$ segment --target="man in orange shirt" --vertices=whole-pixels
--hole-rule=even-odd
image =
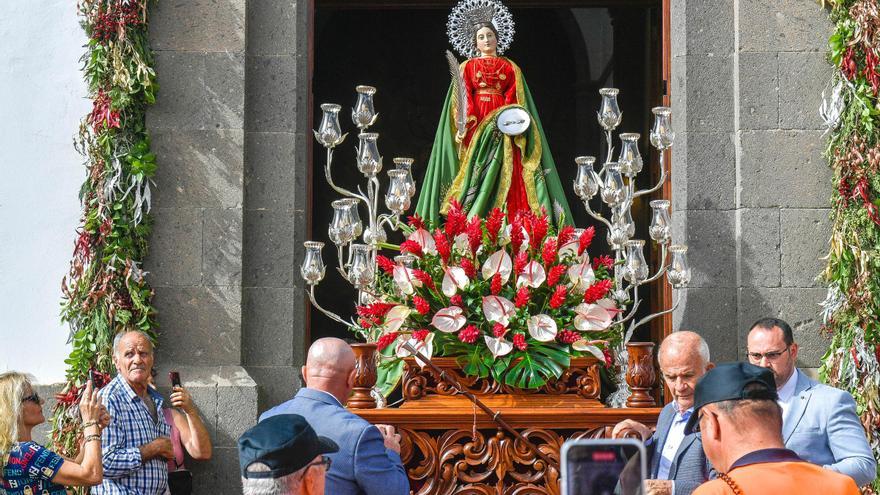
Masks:
[[[777,401],[777,388],[771,371],[748,363],[724,363],[709,371],[696,385],[694,412],[685,428],[686,435],[696,430],[701,432],[703,447],[707,457],[718,472],[718,478],[699,486],[693,495],[765,494],[788,494],[859,495],[859,491],[852,478],[804,461],[794,452],[785,448],[782,438],[782,413]]]

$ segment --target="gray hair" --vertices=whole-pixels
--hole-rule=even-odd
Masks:
[[[140,330],[132,329],[134,330],[125,330],[120,332],[115,335],[113,342],[113,355],[116,356],[118,349],[119,344],[123,338],[127,335],[132,334],[137,334],[141,336],[150,343],[151,352],[155,349],[151,337],[146,333]]]
[[[657,355],[660,356],[666,346],[670,345],[674,342],[680,342],[681,339],[686,338],[697,339],[697,351],[704,364],[710,363],[710,352],[708,344],[700,335],[695,332],[683,330],[679,330],[666,337],[661,343]]]
[[[305,466],[299,470],[285,476],[278,478],[241,478],[243,487],[243,495],[297,495],[301,493],[304,473],[309,466]],[[262,463],[253,463],[247,467],[246,471],[250,473],[265,472],[271,471],[270,467]]]

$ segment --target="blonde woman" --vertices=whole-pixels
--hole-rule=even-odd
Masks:
[[[93,486],[101,483],[103,476],[101,453],[101,429],[109,419],[90,380],[83,392],[79,407],[82,418],[84,439],[80,449],[80,458],[76,460],[66,459],[36,443],[32,439],[32,428],[46,421],[42,411],[43,401],[35,391],[28,376],[17,372],[0,373],[0,464],[2,471],[0,482],[0,494],[4,491],[8,495],[33,494],[66,495],[65,486]]]

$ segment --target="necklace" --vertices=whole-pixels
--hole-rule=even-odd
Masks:
[[[493,81],[497,79],[505,80],[506,76],[502,72],[506,66],[502,58],[496,57],[481,57],[476,59],[477,68],[476,77],[481,78],[485,81]]]

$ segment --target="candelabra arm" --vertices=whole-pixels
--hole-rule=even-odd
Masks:
[[[676,296],[673,305],[669,309],[649,315],[636,322],[635,321],[631,322],[624,341],[627,342],[636,328],[660,316],[673,312],[678,306],[681,300],[681,291],[676,291]]]
[[[633,305],[628,315],[616,322],[620,324],[625,323],[630,320],[635,316],[636,312],[642,301],[638,297],[638,285],[634,285],[630,287],[632,287],[634,291]]]
[[[347,261],[344,256],[343,245],[337,245],[338,259],[338,264],[337,269],[344,279],[348,281],[348,275],[344,267],[347,265]]]
[[[332,166],[333,148],[327,148],[327,160],[325,166],[325,176],[328,183],[331,187],[333,189],[344,196],[360,199],[366,202],[368,198],[362,194],[355,193],[351,191],[336,185],[332,178],[331,166]]]
[[[602,222],[609,230],[613,227],[610,222],[599,214],[594,212],[591,207],[588,200],[583,200],[586,210],[590,216],[598,221]]]
[[[606,170],[606,165],[613,160],[612,159],[614,149],[612,143],[612,130],[606,131],[606,135],[607,151],[606,158],[598,174],[599,178],[603,177]]]
[[[666,262],[668,255],[668,250],[667,243],[663,243],[661,246],[661,254],[660,263],[658,267],[657,272],[652,276],[644,281],[643,284],[646,284],[654,281],[661,277],[666,271],[669,266]]]
[[[400,221],[400,216],[395,214],[385,214],[383,215],[379,215],[378,219],[378,223],[380,226],[385,225],[389,226],[393,232],[399,230],[401,225],[404,225]]]
[[[316,301],[314,290],[316,286],[310,284],[310,288],[305,291],[308,293],[310,302],[313,306],[326,316],[335,321],[348,327],[352,327],[353,328],[357,327],[354,321],[347,321],[335,313],[331,311],[325,309]]]
[[[634,192],[632,196],[633,198],[652,193],[660,189],[665,182],[668,174],[665,167],[665,159],[664,161],[665,152],[661,151],[659,160],[661,173],[660,179],[656,185],[650,189]]]

